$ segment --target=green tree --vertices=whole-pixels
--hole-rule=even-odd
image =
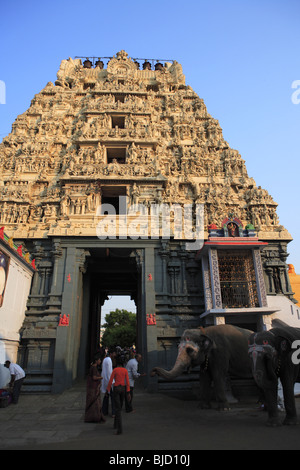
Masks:
[[[106,329],[103,334],[101,344],[106,347],[110,347],[119,346],[123,348],[125,347],[129,347],[136,343],[136,314],[123,309],[116,309],[105,316],[106,323],[102,327]]]

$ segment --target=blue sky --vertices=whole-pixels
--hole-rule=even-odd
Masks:
[[[162,59],[174,59],[182,64],[186,81],[204,101],[210,114],[219,121],[225,138],[231,147],[238,150],[245,161],[249,176],[253,177],[257,184],[268,190],[278,204],[279,222],[288,229],[295,240],[288,247],[289,256],[288,262],[295,265],[296,272],[300,273],[299,171],[299,139],[300,105],[292,102],[293,82],[300,79],[299,45],[300,41],[300,0],[205,0],[188,0],[184,1],[154,0],[150,2],[131,0],[114,2],[90,0],[86,3],[76,0],[29,1],[17,0],[13,1],[1,0],[0,9],[1,15],[1,47],[0,80],[5,83],[5,104],[0,104],[0,140],[10,132],[13,121],[29,107],[32,98],[50,81],[54,82],[61,60],[77,56],[112,56],[122,49],[126,50],[130,57]]]

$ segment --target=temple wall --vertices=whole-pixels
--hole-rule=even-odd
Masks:
[[[277,310],[275,313],[264,319],[267,329],[271,329],[272,320],[278,319],[295,328],[300,328],[300,310],[299,306],[285,296],[283,295],[277,295],[275,296],[267,296],[268,305],[273,308]]]
[[[9,251],[2,242],[0,246],[1,251],[7,255],[10,259],[7,281],[5,289],[3,303],[0,309],[0,363],[2,363],[7,359],[16,363],[20,339],[20,330],[23,324],[25,317],[26,306],[32,282],[33,270],[23,262],[17,254],[13,254],[13,250]]]

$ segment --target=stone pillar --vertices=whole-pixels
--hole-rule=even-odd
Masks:
[[[169,251],[166,243],[164,242],[162,242],[162,248],[159,252],[160,255],[162,259],[162,276],[161,291],[163,294],[167,293],[168,290],[167,285],[167,262],[169,255]]]
[[[211,309],[212,307],[212,294],[210,285],[209,272],[208,260],[206,256],[202,258],[202,269],[203,279],[204,289],[205,305],[205,309],[206,311]]]
[[[39,295],[40,286],[41,280],[41,278],[39,270],[39,266],[44,255],[44,250],[43,250],[41,242],[35,240],[34,245],[34,249],[33,253],[32,253],[35,259],[36,269],[36,271],[33,277],[33,281],[30,295],[33,296]]]
[[[155,314],[155,281],[154,277],[155,269],[155,263],[154,248],[150,246],[150,247],[144,249],[144,267],[142,273],[142,284],[145,285],[141,288],[144,292],[144,299],[145,311],[142,315],[143,329],[146,333],[146,350],[144,355],[145,365],[145,369],[149,375],[149,373],[153,367],[157,366],[157,329],[156,324],[147,325],[146,320],[146,314]],[[153,391],[157,390],[157,377],[150,377],[148,380],[148,390]]]
[[[216,309],[222,309],[222,300],[220,283],[219,272],[218,257],[217,250],[212,248],[209,248],[209,259],[211,278],[212,300],[213,308]]]
[[[53,262],[53,268],[52,283],[48,298],[47,304],[52,314],[55,313],[59,316],[61,313],[61,300],[63,287],[64,277],[64,265],[65,261],[64,252],[66,251],[61,248],[60,241],[54,241],[53,246],[52,254]]]
[[[282,292],[286,295],[289,291],[289,287],[287,281],[287,267],[285,266],[281,266],[278,268],[280,283],[282,288]]]
[[[177,250],[171,250],[170,252],[169,261],[167,265],[167,270],[170,280],[170,294],[173,295],[179,294],[181,289],[180,288],[179,281],[180,281],[179,277],[180,271],[180,260],[178,254],[179,254]]]
[[[273,268],[269,266],[265,268],[265,271],[267,275],[268,283],[268,289],[267,289],[269,294],[275,293],[274,291],[273,274]]]
[[[181,264],[181,270],[180,268],[181,276],[181,292],[184,296],[185,295],[187,294],[187,290],[186,271],[186,264],[188,255],[186,251],[183,249],[182,248],[180,252],[179,250],[179,256]]]
[[[180,266],[177,263],[177,261],[170,261],[168,265],[168,273],[170,277],[171,283],[171,294],[177,294],[178,292],[178,275],[180,270]]]
[[[69,319],[68,324],[59,326],[57,328],[55,351],[53,382],[52,389],[53,393],[60,393],[65,389],[72,386],[73,380],[76,376],[77,361],[78,359],[77,355],[79,346],[78,341],[78,333],[81,327],[81,306],[79,302],[79,298],[82,293],[82,274],[81,269],[84,262],[86,254],[84,250],[75,249],[77,247],[69,246],[66,251],[66,260],[64,272],[61,311],[62,315],[66,315]]]
[[[262,307],[267,307],[267,300],[265,284],[263,274],[262,264],[261,259],[260,250],[258,249],[254,249],[253,252],[254,267],[255,271],[257,287],[258,298],[259,300],[259,305]]]

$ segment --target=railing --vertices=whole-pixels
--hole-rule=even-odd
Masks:
[[[229,281],[231,282],[220,282],[221,286],[222,304],[223,308],[240,308],[247,307],[245,308],[255,307],[259,306],[257,295],[253,295],[253,287],[252,283]]]
[[[253,259],[251,251],[245,250],[239,250],[232,252],[218,253],[219,263],[220,285],[221,286],[222,304],[223,308],[228,308],[259,307],[259,303]]]

